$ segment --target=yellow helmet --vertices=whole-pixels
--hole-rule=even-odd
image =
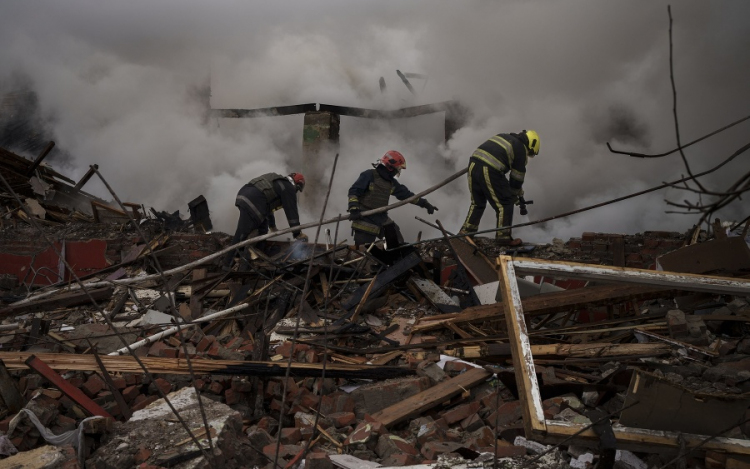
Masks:
[[[526,135],[528,140],[527,147],[529,152],[529,156],[532,157],[539,154],[540,144],[539,136],[537,132],[533,130],[524,130],[525,135]]]

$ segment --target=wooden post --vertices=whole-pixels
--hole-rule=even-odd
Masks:
[[[507,306],[505,318],[506,317],[509,340],[512,347],[512,358],[523,416],[524,428],[527,438],[531,438],[534,432],[546,432],[546,427],[541,396],[535,370],[532,353],[519,292],[512,258],[508,256],[500,256],[497,261],[499,268],[498,272],[503,303]]]

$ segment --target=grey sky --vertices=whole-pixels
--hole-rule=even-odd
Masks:
[[[313,102],[389,109],[456,98],[473,110],[473,120],[444,148],[438,143],[442,120],[429,117],[393,126],[342,119],[341,157],[329,213],[345,211],[346,191],[358,173],[389,148],[404,152],[409,163],[401,181],[417,192],[466,165],[470,151],[494,133],[533,128],[541,134],[542,152],[529,165],[525,192],[536,203],[530,207],[532,218],[541,218],[661,183],[685,172],[678,155],[651,162],[610,155],[604,142],[623,148],[660,152],[675,146],[671,88],[669,83],[667,2],[659,1],[438,1],[136,2],[52,1],[19,2],[4,0],[0,5],[0,90],[7,90],[13,73],[28,77],[39,98],[41,116],[49,121],[56,141],[74,157],[63,171],[77,178],[95,162],[123,198],[165,210],[187,210],[186,203],[201,192],[207,197],[218,228],[231,232],[235,220],[234,195],[242,184],[260,171],[292,171],[300,166],[301,116],[238,122],[203,122],[194,92],[210,82],[213,107],[259,107]],[[673,4],[675,73],[682,138],[687,142],[750,113],[750,94],[747,77],[750,66],[750,4],[745,1],[684,1]],[[689,195],[671,190],[518,233],[522,237],[540,241],[577,235],[586,230],[633,232],[649,229],[686,230],[696,218],[664,215],[664,196],[680,201]],[[710,167],[747,142],[748,122],[686,151],[696,171]],[[470,204],[464,180],[431,197],[445,225],[457,230]],[[427,84],[414,99],[395,75],[396,69],[427,74]],[[412,219],[422,210],[411,207],[392,214],[412,239],[418,230],[435,234]],[[709,182],[716,189],[724,189],[736,174],[750,170],[746,155]],[[745,217],[747,209],[740,203],[723,218]],[[380,95],[378,77],[385,76],[389,93]],[[483,226],[491,226],[490,213],[486,213]]]

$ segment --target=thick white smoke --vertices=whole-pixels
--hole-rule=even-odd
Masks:
[[[659,153],[675,146],[669,66],[667,2],[629,3],[590,0],[573,2],[297,1],[272,4],[265,2],[80,2],[3,2],[0,14],[0,92],[10,91],[11,75],[27,77],[39,100],[39,112],[70,159],[49,162],[76,180],[95,162],[121,198],[168,211],[187,211],[187,202],[201,193],[207,197],[216,229],[232,232],[236,218],[234,194],[250,178],[265,171],[289,172],[301,168],[302,116],[234,120],[206,118],[205,102],[216,108],[255,108],[312,102],[386,109],[457,99],[472,111],[472,120],[443,146],[441,115],[388,123],[342,117],[340,157],[328,215],[346,211],[346,190],[360,172],[388,149],[398,149],[409,161],[401,181],[417,193],[465,166],[472,150],[494,133],[533,128],[541,134],[542,153],[529,164],[525,189],[534,220],[679,178],[685,171],[678,154],[656,160],[642,160],[609,154],[604,142],[620,148]],[[750,6],[741,0],[711,4],[695,0],[673,5],[675,73],[682,141],[687,142],[748,114],[750,99],[745,72],[750,70],[750,30],[744,25]],[[589,231],[635,232],[650,229],[686,230],[697,218],[665,214],[664,196],[676,201],[695,196],[672,189],[514,234],[539,242]],[[695,172],[709,168],[746,143],[747,123],[685,150]],[[449,230],[458,230],[470,203],[464,178],[428,198],[441,209],[437,215]],[[420,229],[429,238],[438,233],[413,219],[414,214],[433,219],[414,206],[391,213],[411,240]],[[719,191],[750,168],[746,155],[707,181]],[[413,80],[418,96],[411,95],[394,70],[424,73],[428,81]],[[718,216],[727,219],[745,217],[741,202]],[[92,181],[86,189],[107,197],[103,187]],[[492,227],[494,214],[488,207],[482,227]],[[319,218],[319,207],[303,215],[303,222]],[[381,94],[377,79],[386,78],[387,91]],[[320,164],[331,170],[332,155]],[[339,234],[348,238],[348,225]]]

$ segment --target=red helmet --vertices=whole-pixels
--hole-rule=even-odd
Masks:
[[[305,184],[305,180],[304,176],[300,173],[292,173],[288,175],[290,176],[289,177],[293,182],[299,192],[302,192],[304,188]]]
[[[393,150],[386,152],[384,156],[380,158],[379,163],[383,165],[390,171],[399,171],[402,169],[406,169],[406,162],[404,157],[401,153],[397,151]]]

